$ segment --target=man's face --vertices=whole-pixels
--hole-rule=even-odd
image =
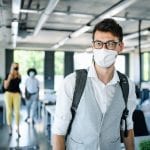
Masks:
[[[94,37],[94,41],[97,41],[94,43],[93,41],[93,48],[97,48],[99,47],[98,43],[99,45],[101,41],[102,43],[101,45],[103,45],[102,48],[113,50],[118,52],[119,53],[123,50],[124,46],[123,42],[120,42],[118,37],[114,36],[111,32],[108,32],[96,31]],[[109,44],[108,41],[111,41]],[[102,44],[104,43],[108,43],[106,44]]]

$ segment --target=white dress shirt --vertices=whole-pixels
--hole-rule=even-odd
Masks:
[[[57,98],[56,101],[57,105],[56,106],[55,117],[52,129],[53,134],[64,135],[66,134],[68,126],[70,122],[71,118],[71,113],[70,109],[72,104],[74,90],[75,84],[75,73],[72,73],[65,78],[62,85],[59,90],[57,94]],[[115,91],[115,87],[118,82],[119,82],[119,78],[117,73],[115,69],[114,75],[111,81],[105,85],[105,84],[98,79],[95,69],[93,64],[92,64],[89,69],[87,78],[91,78],[92,84],[95,94],[96,99],[103,114],[107,111],[107,109],[110,104]],[[127,125],[128,129],[132,129],[133,127],[132,114],[136,106],[136,99],[135,90],[135,86],[128,78],[129,84],[129,94],[127,106],[129,111],[129,114],[127,120]]]

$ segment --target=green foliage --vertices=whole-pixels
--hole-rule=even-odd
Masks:
[[[150,140],[144,140],[138,145],[140,146],[140,150],[150,150]]]
[[[33,67],[37,69],[38,74],[43,74],[44,62],[44,52],[42,51],[27,51],[19,50],[15,50],[14,55],[14,61],[19,63],[20,69],[20,71],[22,75],[26,75],[28,68],[29,68]],[[63,75],[64,65],[64,52],[55,52],[55,75]]]
[[[20,69],[20,71],[22,75],[26,75],[27,74],[27,70],[32,67],[36,68],[36,69],[38,73],[39,74],[43,74],[44,60],[44,52],[40,51],[23,51],[15,50],[14,55],[14,61],[19,63]]]
[[[142,77],[144,81],[150,81],[150,62],[149,64],[150,60],[150,52],[146,52],[142,54]]]

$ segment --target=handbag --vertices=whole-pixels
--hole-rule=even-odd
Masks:
[[[25,88],[25,97],[28,101],[29,100],[32,94],[27,91],[27,88]]]

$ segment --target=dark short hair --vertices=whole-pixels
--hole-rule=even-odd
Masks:
[[[122,28],[114,19],[108,18],[109,19],[105,19],[100,22],[96,24],[93,30],[92,39],[94,40],[95,33],[96,31],[109,32],[113,34],[114,36],[118,37],[120,42],[122,42],[123,38],[123,33]]]
[[[27,71],[28,76],[30,72],[34,72],[36,76],[37,74],[37,72],[35,68],[29,68]]]

